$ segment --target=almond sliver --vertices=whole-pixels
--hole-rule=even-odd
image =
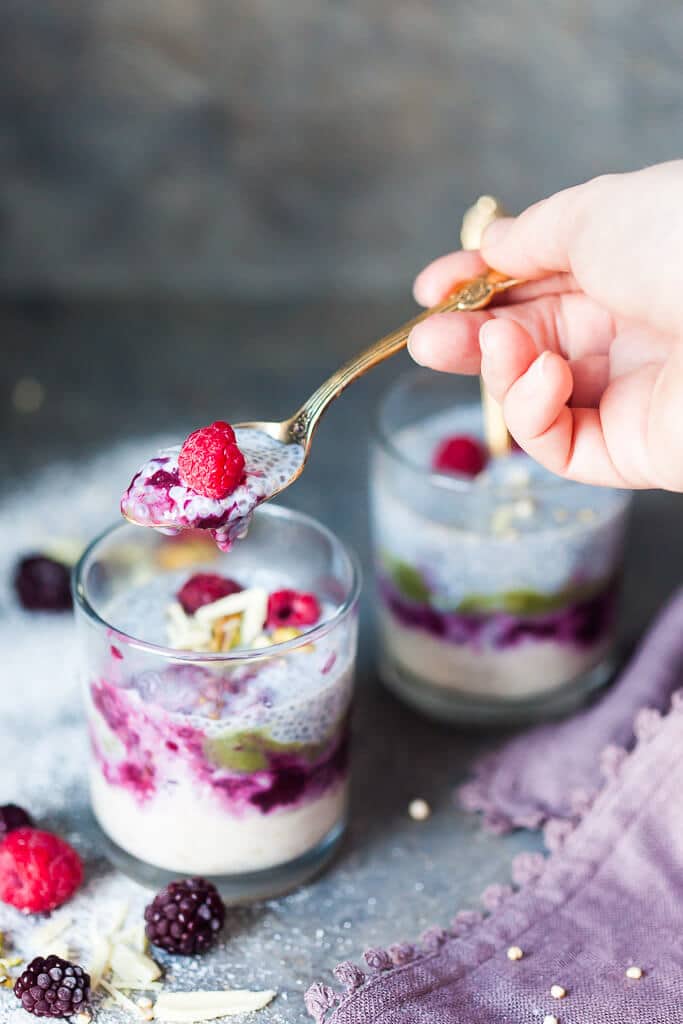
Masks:
[[[132,949],[123,943],[117,943],[113,948],[111,955],[111,966],[114,973],[120,977],[137,981],[141,987],[160,978],[162,973],[161,969],[155,961],[149,957]]]
[[[195,621],[202,623],[210,623],[225,616],[240,614],[244,614],[243,629],[247,626],[247,632],[251,634],[254,628],[253,623],[258,620],[257,632],[253,632],[254,636],[262,630],[267,611],[268,593],[263,587],[253,587],[234,594],[229,595],[209,604],[204,605],[197,609],[193,617]]]
[[[161,993],[154,1006],[154,1015],[156,1019],[166,1021],[170,1024],[197,1024],[201,1022],[258,1010],[268,1005],[277,994],[273,991],[225,990],[227,991],[206,991]]]

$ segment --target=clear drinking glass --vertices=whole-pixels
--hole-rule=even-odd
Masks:
[[[169,537],[122,523],[92,542],[75,570],[74,583],[85,701],[91,748],[90,780],[92,807],[110,859],[144,884],[159,886],[178,876],[202,875],[213,880],[230,901],[258,899],[291,889],[322,869],[337,848],[345,827],[348,780],[348,728],[357,640],[358,569],[354,559],[332,533],[310,517],[271,504],[258,509],[248,536],[226,556],[197,534]],[[213,653],[178,650],[164,646],[164,616],[169,598],[183,581],[200,570],[255,581],[269,589],[289,588],[317,594],[323,609],[322,621],[303,635],[269,647]]]
[[[398,381],[381,406],[371,465],[371,497],[379,634],[379,668],[384,682],[408,703],[445,720],[475,722],[526,720],[567,711],[610,677],[616,640],[616,602],[622,564],[628,492],[581,485],[552,476],[519,451],[492,462],[475,478],[433,471],[432,460],[438,444],[451,435],[483,436],[481,407],[456,405],[450,376],[416,370]]]

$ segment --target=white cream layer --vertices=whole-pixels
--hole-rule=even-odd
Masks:
[[[113,842],[136,858],[165,870],[187,874],[220,875],[240,874],[269,868],[289,862],[314,848],[344,815],[347,797],[347,783],[342,781],[319,797],[291,808],[285,807],[262,814],[257,811],[238,817],[231,816],[212,793],[202,791],[190,783],[180,782],[171,790],[161,790],[141,805],[127,789],[108,784],[95,764],[91,770],[90,783],[93,810],[100,825]]]

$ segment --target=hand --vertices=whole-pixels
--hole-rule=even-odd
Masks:
[[[506,293],[501,304],[481,312],[436,314],[413,329],[408,350],[418,363],[443,371],[467,374],[481,373],[489,391],[501,404],[512,437],[536,460],[558,475],[588,483],[621,487],[683,490],[683,160],[628,174],[603,176],[540,201],[517,217],[493,222],[484,235],[481,252],[456,252],[436,260],[417,277],[414,288],[416,300],[427,307],[441,300],[457,282],[481,273],[487,265],[508,275],[533,280]]]

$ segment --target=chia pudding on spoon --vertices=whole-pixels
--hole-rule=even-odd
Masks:
[[[235,540],[245,537],[255,507],[276,494],[297,475],[304,461],[304,448],[296,444],[285,444],[252,427],[231,428],[226,422],[218,421],[191,433],[182,446],[169,447],[147,461],[134,476],[121,501],[121,512],[133,524],[153,527],[166,534],[174,534],[186,529],[208,530],[221,550],[228,551]]]

